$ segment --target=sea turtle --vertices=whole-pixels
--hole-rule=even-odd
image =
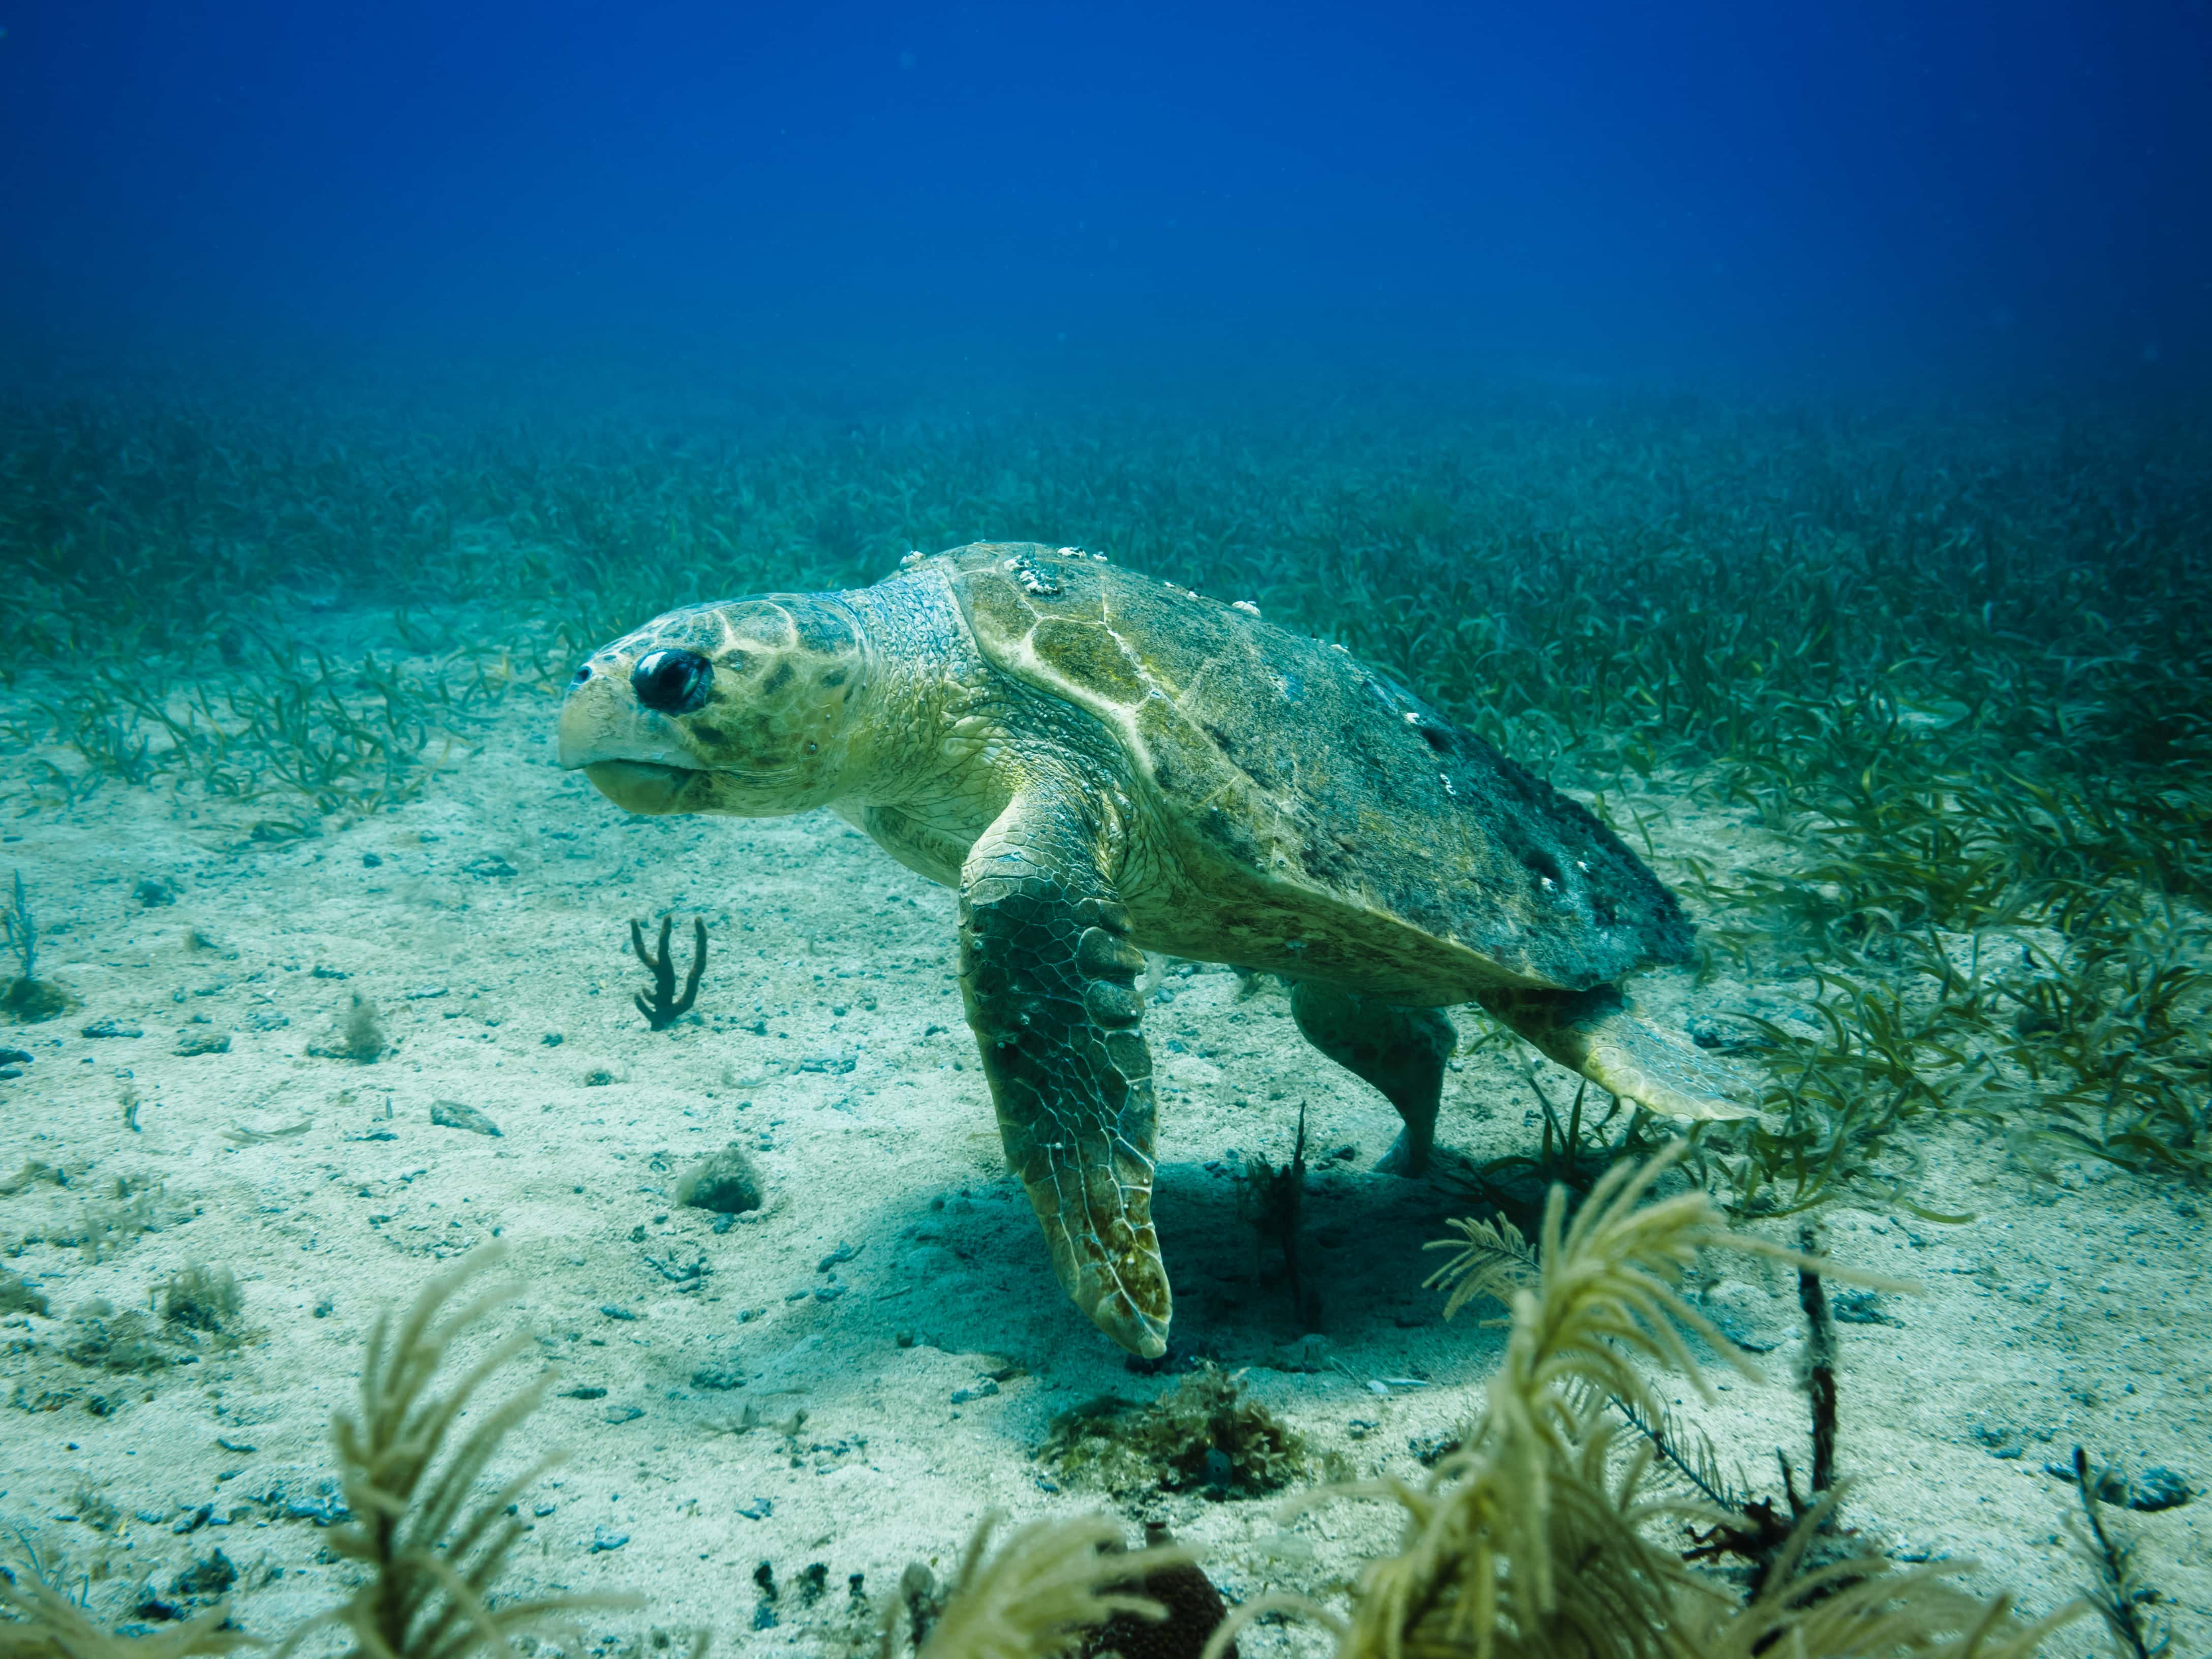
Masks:
[[[1072,548],[982,542],[905,561],[896,574],[860,591],[760,596],[674,610],[594,653],[576,672],[560,716],[560,760],[629,811],[774,816],[830,806],[913,872],[959,891],[958,974],[1011,1166],[1025,1183],[1067,1293],[1103,1330],[1139,1356],[1164,1352],[1171,1296],[1150,1212],[1156,1110],[1138,986],[1146,950],[1283,975],[1297,1027],[1320,1050],[1382,1091],[1404,1120],[1389,1166],[1418,1174],[1428,1157],[1454,1027],[1440,1010],[1472,1001],[1601,1088],[1680,1119],[1743,1116],[1729,1073],[1638,1020],[1616,982],[1636,969],[1686,960],[1692,929],[1669,890],[1593,815],[1343,649],[1265,623],[1251,603],[1224,604]]]

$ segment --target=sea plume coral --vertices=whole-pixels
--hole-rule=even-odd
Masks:
[[[141,1637],[121,1636],[94,1619],[87,1609],[55,1584],[33,1557],[18,1567],[0,1571],[0,1659],[188,1659],[227,1654],[249,1642],[243,1632],[223,1628],[229,1616],[227,1606],[220,1604],[189,1620]]]
[[[1702,1502],[1646,1491],[1656,1452],[1649,1443],[1623,1450],[1607,1407],[1618,1401],[1650,1419],[1661,1407],[1641,1365],[1658,1366],[1706,1387],[1682,1332],[1694,1332],[1739,1369],[1753,1375],[1749,1360],[1680,1297],[1679,1286],[1699,1250],[1722,1249],[1796,1260],[1795,1253],[1729,1230],[1702,1192],[1644,1202],[1675,1158],[1665,1153],[1638,1168],[1621,1164],[1596,1183],[1570,1227],[1564,1188],[1552,1189],[1535,1249],[1508,1224],[1457,1222],[1453,1259],[1431,1280],[1449,1288],[1450,1312],[1482,1295],[1507,1304],[1510,1331],[1504,1358],[1460,1446],[1422,1486],[1392,1480],[1314,1495],[1388,1498],[1405,1513],[1401,1550],[1365,1565],[1344,1619],[1296,1597],[1249,1601],[1214,1636],[1218,1654],[1244,1623],[1271,1609],[1316,1614],[1338,1631],[1341,1659],[1732,1659],[1772,1652],[1800,1659],[1923,1656],[1948,1659],[2023,1659],[2073,1608],[2032,1627],[1955,1588],[1936,1569],[1906,1570],[1871,1553],[1814,1559],[1836,1499],[1833,1494],[1808,1510],[1747,1606],[1722,1580],[1696,1571],[1673,1544],[1686,1526],[1713,1527],[1729,1517]]]
[[[363,1659],[459,1659],[479,1650],[509,1656],[508,1637],[579,1607],[607,1606],[605,1598],[558,1597],[492,1604],[491,1592],[527,1526],[510,1511],[553,1461],[544,1461],[479,1499],[476,1489],[506,1437],[541,1405],[553,1376],[544,1371],[481,1417],[458,1443],[451,1443],[457,1420],[487,1381],[532,1345],[527,1334],[514,1333],[478,1358],[442,1396],[432,1390],[456,1340],[514,1293],[509,1286],[474,1287],[505,1252],[490,1245],[431,1281],[395,1328],[389,1311],[380,1317],[369,1338],[356,1412],[338,1413],[332,1428],[351,1522],[330,1534],[337,1553],[368,1565],[374,1572],[349,1601],[287,1641],[287,1653],[318,1624],[336,1621],[348,1628]]]
[[[1034,1522],[1018,1530],[995,1554],[985,1553],[1000,1516],[994,1513],[980,1523],[967,1547],[943,1612],[921,1650],[920,1659],[1024,1659],[1056,1653],[1072,1645],[1083,1632],[1120,1613],[1158,1620],[1168,1612],[1155,1601],[1121,1588],[1162,1569],[1191,1564],[1190,1551],[1170,1546],[1122,1553],[1121,1526],[1103,1516]],[[885,1614],[879,1659],[890,1659],[895,1649],[896,1603]]]
[[[295,1628],[276,1648],[281,1659],[335,1624],[349,1633],[353,1659],[469,1659],[478,1653],[513,1659],[510,1636],[542,1628],[563,1611],[631,1604],[617,1598],[568,1596],[508,1601],[494,1595],[514,1548],[529,1528],[512,1510],[548,1464],[543,1462],[479,1497],[479,1489],[506,1437],[540,1405],[552,1376],[544,1372],[458,1432],[479,1389],[532,1344],[520,1332],[493,1346],[441,1395],[434,1391],[457,1343],[514,1292],[481,1281],[505,1255],[498,1245],[478,1250],[429,1284],[396,1327],[390,1311],[380,1316],[368,1341],[357,1408],[337,1414],[332,1431],[350,1522],[328,1533],[329,1546],[371,1571],[348,1601]],[[21,1570],[0,1570],[0,1659],[185,1659],[225,1653],[251,1642],[220,1605],[174,1628],[143,1636],[119,1636],[62,1591],[34,1557]]]

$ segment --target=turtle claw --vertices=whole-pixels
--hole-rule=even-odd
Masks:
[[[1058,1277],[1071,1299],[1099,1329],[1128,1352],[1142,1358],[1156,1358],[1166,1351],[1172,1308],[1171,1290],[1143,1194],[1130,1194],[1135,1203],[1127,1204],[1103,1182],[1106,1191],[1092,1193],[1093,1203],[1054,1207],[1056,1194],[1031,1188],[1030,1196],[1040,1218]]]
[[[1086,1310],[1097,1328],[1129,1352],[1142,1359],[1156,1359],[1165,1354],[1168,1346],[1168,1322],[1144,1312],[1127,1293],[1116,1294]],[[1163,1277],[1158,1289],[1164,1295],[1165,1282]]]

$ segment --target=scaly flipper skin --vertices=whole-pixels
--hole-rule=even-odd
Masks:
[[[1023,1181],[1042,1226],[1062,1287],[1104,1333],[1140,1358],[1164,1354],[1171,1311],[1170,1285],[1150,1215],[1156,1114],[1150,1056],[1139,1029],[1143,1003],[1133,987],[1145,959],[1126,939],[1127,921],[1108,872],[1113,864],[1102,825],[1073,780],[1047,775],[1026,785],[975,845],[962,873],[958,963],[968,1019],[975,1034],[1010,1165]]]
[[[1425,1170],[1432,1147],[1446,1064],[1456,1047],[1457,1031],[1447,1016],[1435,1009],[1401,1007],[1335,986],[1301,981],[1291,987],[1291,1008],[1299,1030],[1317,1049],[1382,1092],[1402,1117],[1405,1129],[1377,1167],[1385,1171],[1415,1177]]]
[[[1633,1015],[1620,991],[1609,986],[1584,992],[1510,990],[1484,993],[1477,999],[1480,1006],[1559,1063],[1577,1072],[1611,1093],[1632,1100],[1654,1114],[1686,1121],[1727,1121],[1755,1116],[1755,1109],[1742,1099],[1750,1085],[1735,1069],[1704,1054],[1668,1041]]]

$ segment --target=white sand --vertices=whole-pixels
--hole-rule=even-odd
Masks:
[[[643,1591],[652,1612],[593,1617],[608,1642],[706,1625],[722,1650],[841,1649],[858,1626],[848,1576],[877,1597],[917,1558],[945,1566],[987,1509],[1030,1517],[1109,1504],[1055,1485],[1032,1455],[1053,1414],[1108,1390],[1150,1398],[1174,1379],[1133,1375],[1057,1290],[1026,1202],[1006,1175],[951,974],[952,904],[836,821],[632,820],[550,763],[549,704],[524,696],[412,806],[285,843],[252,842],[247,826],[287,812],[107,785],[74,810],[33,806],[32,755],[0,758],[0,875],[19,867],[50,930],[44,967],[84,1005],[54,1022],[0,1032],[38,1057],[0,1092],[0,1176],[40,1159],[67,1174],[0,1200],[0,1247],[53,1309],[0,1322],[0,1517],[92,1579],[94,1607],[114,1617],[217,1546],[242,1572],[235,1615],[263,1636],[335,1600],[350,1581],[313,1520],[286,1516],[327,1476],[330,1415],[349,1399],[369,1323],[475,1245],[501,1238],[522,1292],[510,1318],[540,1334],[568,1390],[517,1437],[507,1462],[564,1446],[509,1589]],[[1974,1583],[2046,1611],[2083,1580],[2063,1544],[2069,1489],[2041,1470],[2081,1440],[2104,1459],[2212,1477],[2212,1321],[2198,1201],[2178,1184],[2069,1165],[2063,1188],[2039,1188],[1996,1141],[1958,1130],[1928,1146],[1924,1203],[1978,1214],[1954,1227],[1838,1206],[1821,1217],[1839,1259],[1918,1281],[1923,1295],[1882,1299],[1899,1322],[1842,1328],[1843,1454],[1854,1525],[1884,1543],[1982,1562]],[[1316,1443],[1365,1470],[1419,1475],[1407,1445],[1465,1413],[1498,1352],[1474,1312],[1444,1327],[1419,1247],[1463,1208],[1444,1188],[1368,1173],[1396,1128],[1386,1103],[1303,1046],[1276,988],[1240,1002],[1232,974],[1176,975],[1146,1020],[1163,1088],[1158,1218],[1178,1293],[1175,1353],[1214,1355]],[[1383,1509],[1340,1504],[1285,1525],[1273,1504],[1174,1496],[1128,1506],[1170,1520],[1231,1596],[1339,1583],[1394,1533]],[[137,1309],[188,1262],[230,1267],[245,1288],[242,1343],[146,1376],[115,1376],[67,1359],[70,1313],[95,1298]],[[1787,1273],[1722,1263],[1705,1302],[1771,1352],[1765,1386],[1732,1380],[1700,1420],[1768,1486],[1775,1445],[1805,1463],[1795,1279]],[[1324,1298],[1326,1337],[1298,1343],[1286,1287],[1235,1208],[1237,1153],[1286,1160],[1303,1102],[1314,1158],[1305,1259]],[[631,1006],[627,920],[703,913],[714,951],[695,1021],[654,1036]],[[2212,1649],[2212,1502],[2126,1517],[2185,1653]],[[1486,1048],[1449,1079],[1442,1139],[1477,1158],[1535,1149],[1533,1098],[1506,1055]],[[756,1157],[772,1191],[767,1212],[725,1230],[673,1199],[686,1165],[734,1139]],[[120,1180],[160,1183],[153,1231],[98,1261],[63,1243]],[[397,1050],[374,1065],[306,1055],[356,992],[374,1001]],[[1723,855],[1749,831],[1651,799],[1655,834]],[[1674,976],[1643,985],[1676,1018],[1743,992]],[[487,1113],[497,1139],[431,1124],[440,1098]],[[783,1587],[775,1627],[752,1630],[761,1561]],[[179,1033],[230,1032],[228,1054],[177,1057]],[[133,891],[149,875],[177,884],[174,905],[146,908]],[[704,1263],[704,1287],[681,1289],[653,1263]],[[224,1132],[304,1124],[296,1136],[238,1146]],[[802,1607],[799,1573],[820,1561],[828,1593]],[[82,1038],[100,1018],[141,1027],[137,1038]],[[1247,1654],[1316,1641],[1263,1629]],[[133,1133],[118,1103],[126,1079],[142,1098]],[[718,1390],[694,1380],[718,1365],[745,1380]],[[2052,1650],[2095,1650],[2086,1623]]]

